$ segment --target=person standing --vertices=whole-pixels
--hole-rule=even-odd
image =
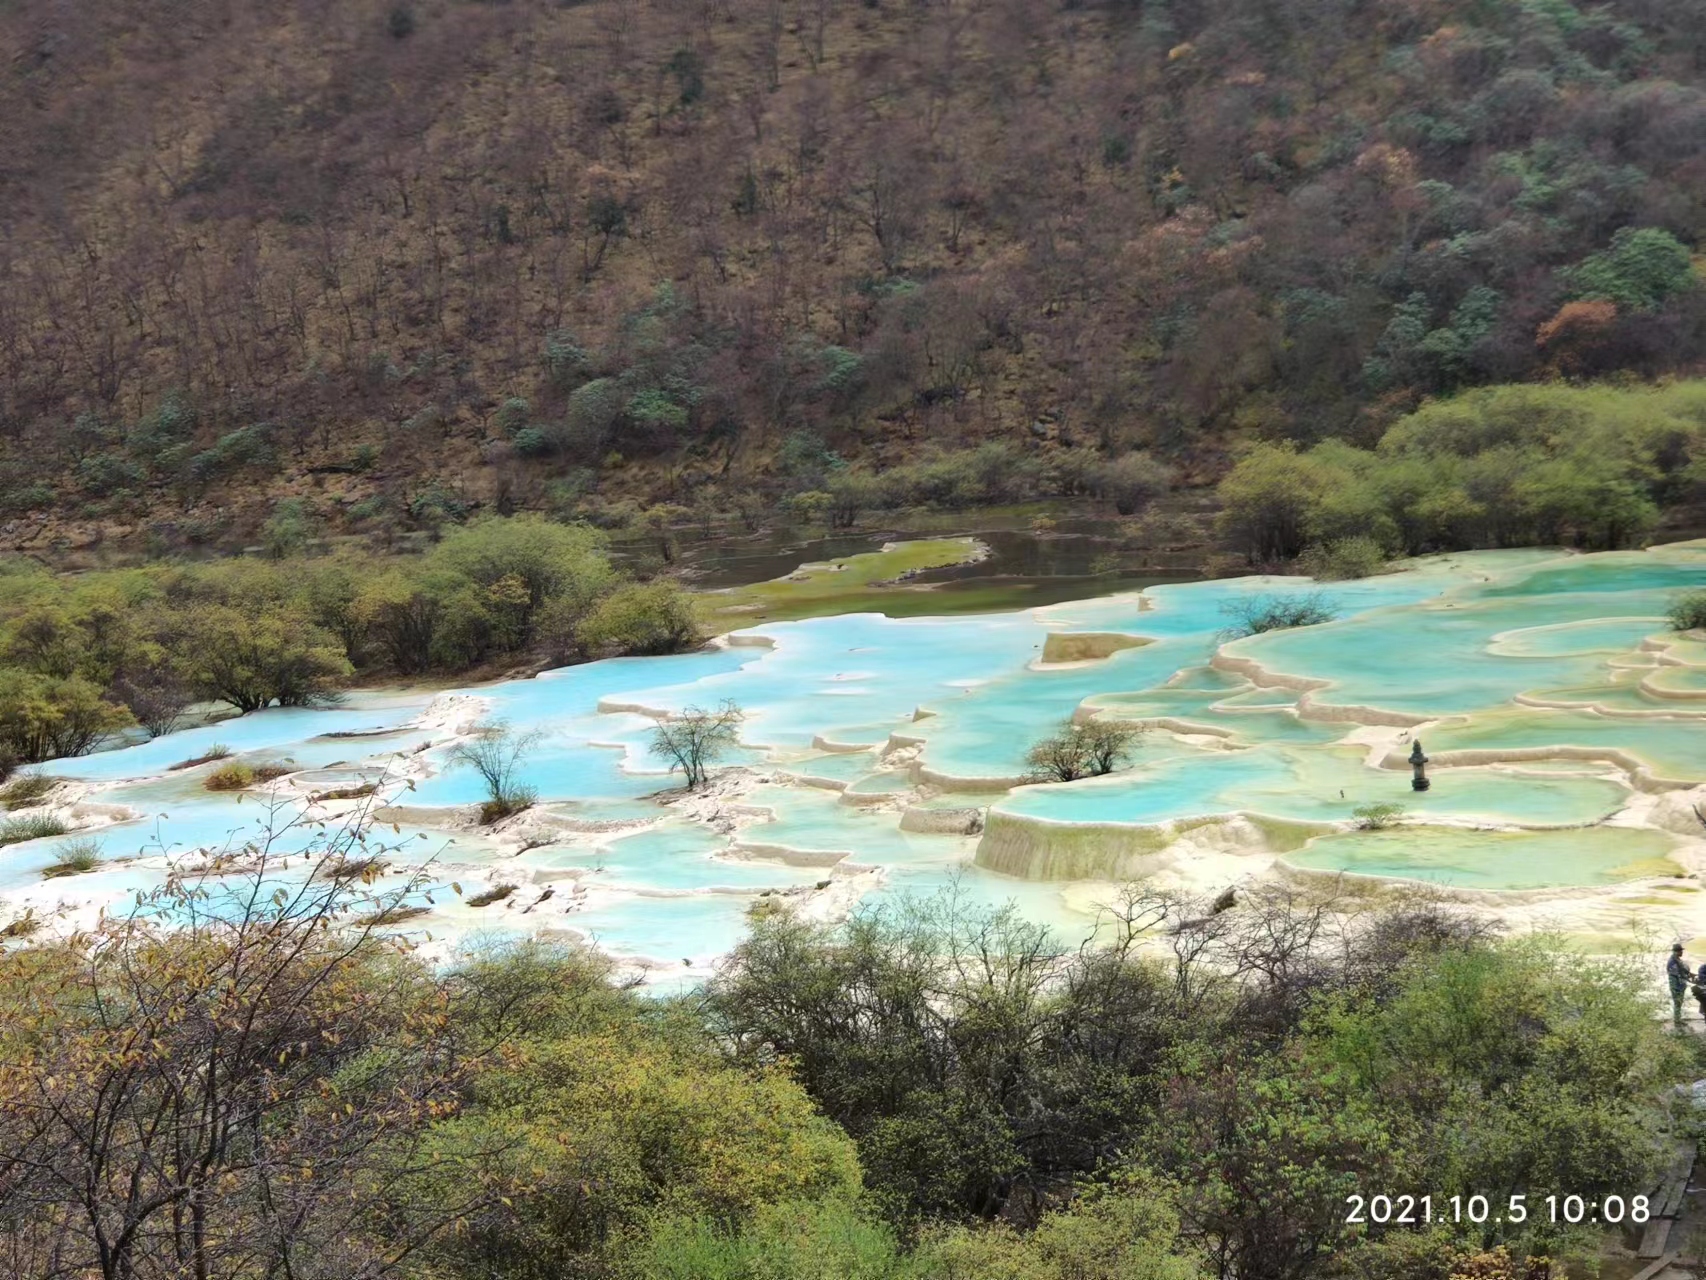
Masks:
[[[1673,1024],[1678,1030],[1682,1029],[1682,1001],[1694,978],[1694,974],[1684,960],[1684,949],[1681,942],[1673,945],[1666,967],[1666,971],[1673,1007]]]

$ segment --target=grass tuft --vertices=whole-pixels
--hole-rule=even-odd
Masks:
[[[207,790],[221,792],[242,790],[253,786],[258,783],[270,781],[287,775],[293,771],[289,765],[278,763],[268,763],[252,766],[242,762],[232,762],[210,773],[202,783]]]
[[[212,762],[229,758],[234,753],[228,746],[216,743],[200,756],[193,757],[177,763],[170,766],[168,771],[176,771],[188,769]]]
[[[27,817],[11,818],[0,823],[0,846],[66,834],[71,829],[57,818],[46,815],[32,815]]]
[[[93,837],[81,837],[61,844],[55,848],[56,861],[42,870],[43,879],[51,879],[85,873],[96,869],[101,863],[101,842]]]
[[[1400,824],[1407,815],[1407,811],[1403,805],[1389,802],[1360,805],[1353,810],[1353,817],[1356,822],[1358,829],[1368,831],[1386,830]]]
[[[338,788],[311,794],[310,803],[319,803],[325,801],[363,798],[374,794],[378,788],[376,783],[364,783],[357,786]]]
[[[481,825],[490,825],[529,808],[536,802],[537,791],[531,787],[514,787],[506,795],[483,802],[479,807],[479,821]]]
[[[36,804],[57,785],[58,779],[39,773],[20,775],[0,791],[0,803],[11,811]]]
[[[420,906],[399,904],[386,907],[368,916],[360,922],[365,925],[382,926],[397,924],[429,914],[431,908]]]
[[[357,880],[370,884],[390,868],[390,863],[376,856],[361,857],[340,857],[327,863],[322,872],[327,878],[345,882]]]
[[[496,885],[481,893],[471,896],[466,900],[468,906],[477,908],[491,905],[509,898],[516,891],[516,886],[509,884]]]
[[[203,784],[208,791],[223,792],[242,790],[252,786],[257,780],[256,769],[237,761],[219,768],[208,775]]]

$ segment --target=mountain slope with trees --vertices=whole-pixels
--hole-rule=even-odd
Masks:
[[[1244,441],[1370,444],[1423,398],[1481,384],[1689,372],[1698,366],[1706,304],[1694,261],[1706,208],[1706,8],[1704,0],[1112,0],[1041,5],[1030,0],[679,0],[675,3],[436,0],[116,0],[96,6],[10,0],[0,13],[0,527],[9,546],[114,537],[166,546],[251,539],[279,499],[299,499],[329,529],[420,527],[482,506],[605,513],[627,501],[693,503],[714,511],[821,487],[823,465],[928,466],[934,451],[994,446],[1083,492],[1085,474],[1141,449],[1189,484],[1217,480]]]

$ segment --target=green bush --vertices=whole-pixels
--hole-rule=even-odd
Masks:
[[[1685,631],[1706,628],[1706,590],[1696,590],[1683,593],[1673,599],[1668,610],[1669,624],[1674,631]]]
[[[821,489],[830,475],[844,467],[845,463],[834,451],[830,450],[818,433],[807,431],[794,431],[785,438],[776,458],[776,468],[797,489]]]
[[[0,493],[0,515],[18,515],[51,507],[58,496],[52,486],[43,481],[35,481],[22,485],[8,488]]]
[[[1302,453],[1289,446],[1260,445],[1250,450],[1221,482],[1221,529],[1253,565],[1288,562],[1307,548],[1364,536],[1386,553],[1422,554],[1431,551],[1565,543],[1593,550],[1637,545],[1657,521],[1660,501],[1676,501],[1706,472],[1706,382],[1686,382],[1646,388],[1550,385],[1488,387],[1426,404],[1393,425],[1372,452],[1332,440]]]
[[[1119,1171],[1108,1182],[1091,1187],[1068,1205],[1045,1213],[1032,1231],[1021,1232],[1008,1223],[956,1228],[927,1240],[922,1249],[923,1275],[952,1280],[1118,1280],[1202,1280],[1205,1275],[1181,1237],[1181,1221],[1173,1193],[1163,1182],[1141,1172]]]
[[[1387,568],[1388,558],[1380,543],[1372,538],[1359,535],[1309,547],[1298,557],[1295,567],[1299,572],[1320,581],[1354,580],[1379,574]]]
[[[116,709],[115,697],[155,733],[169,730],[189,701],[211,697],[246,711],[269,705],[308,705],[330,700],[350,673],[388,667],[405,674],[464,670],[495,655],[543,649],[559,662],[580,656],[576,631],[591,606],[617,584],[602,534],[586,525],[566,525],[528,514],[453,528],[425,554],[380,560],[347,553],[281,563],[257,557],[57,577],[33,568],[0,569],[0,663],[0,741],[20,763],[88,750],[76,731],[89,723],[88,689],[75,683],[46,698],[41,680],[77,680],[94,687],[95,701]],[[305,506],[285,499],[265,528],[271,552],[287,556],[309,532]],[[44,745],[19,739],[46,734],[62,745],[43,757]],[[107,733],[124,723],[95,718],[94,728]],[[50,724],[56,707],[75,714]]]
[[[808,490],[787,496],[782,502],[780,507],[796,520],[807,525],[832,522],[836,508],[836,500],[831,493],[821,490]]]
[[[407,510],[411,518],[426,528],[436,528],[445,523],[459,523],[467,518],[470,510],[469,503],[441,484],[434,482],[408,500]]]
[[[1301,554],[1310,539],[1314,515],[1324,505],[1335,478],[1328,468],[1289,447],[1261,445],[1250,450],[1222,480],[1218,492],[1222,507],[1219,523],[1222,533],[1231,538],[1252,564],[1265,565],[1288,561]]]
[[[615,378],[598,378],[580,385],[570,394],[565,407],[565,418],[560,428],[560,447],[576,461],[590,463],[600,459],[615,439],[627,398],[620,383]]]
[[[1088,484],[1096,496],[1113,503],[1119,515],[1132,515],[1169,490],[1171,479],[1170,470],[1146,453],[1132,452],[1097,466],[1087,477]]]
[[[565,1277],[674,1275],[663,1260],[703,1255],[690,1238],[701,1220],[729,1229],[762,1216],[770,1204],[851,1202],[861,1177],[853,1145],[843,1131],[817,1114],[811,1100],[786,1070],[745,1069],[722,1056],[685,1021],[612,988],[594,960],[534,946],[486,956],[456,974],[458,1029],[487,1042],[507,1033],[521,1051],[497,1055],[467,1084],[455,1113],[434,1125],[420,1167],[433,1171],[417,1191],[435,1203],[465,1195],[475,1174],[509,1197],[469,1232],[445,1231],[432,1248],[439,1264],[422,1268],[431,1275],[537,1280]],[[632,1268],[615,1269],[623,1249],[639,1245]],[[826,1270],[817,1275],[855,1280],[858,1274]],[[653,1232],[664,1238],[655,1252],[645,1242]]]
[[[245,467],[274,467],[277,461],[274,439],[277,428],[271,423],[258,423],[229,432],[220,437],[206,454],[212,470],[219,472]]]
[[[191,454],[190,440],[195,432],[198,421],[197,411],[181,391],[171,390],[164,395],[153,411],[136,424],[129,434],[127,446],[135,457],[161,471],[175,471]]]
[[[132,491],[140,488],[146,478],[144,470],[124,455],[113,453],[103,453],[87,457],[78,463],[75,473],[79,487],[85,492],[97,496],[108,496],[119,492]]]
[[[616,589],[593,606],[575,630],[578,640],[587,652],[599,655],[654,655],[683,652],[700,647],[705,638],[694,612],[692,597],[671,582],[656,582],[648,584],[630,584]]]
[[[461,669],[495,652],[515,652],[537,640],[566,661],[565,633],[615,581],[601,534],[584,525],[565,526],[536,516],[519,516],[509,519],[486,520],[452,531],[419,562],[403,564],[362,581],[351,605],[353,619],[378,655],[401,672],[414,673],[438,667]],[[550,635],[540,635],[541,619],[548,620]]]
[[[924,1258],[908,1258],[892,1228],[867,1216],[852,1201],[838,1200],[791,1202],[762,1207],[751,1221],[736,1229],[701,1216],[671,1215],[652,1222],[638,1241],[626,1250],[621,1273],[635,1280],[852,1280],[921,1280],[935,1273]]]
[[[823,494],[829,499],[821,508],[831,527],[841,529],[854,527],[861,513],[881,506],[885,495],[885,486],[879,478],[862,470],[849,467],[836,472],[829,479]],[[818,495],[797,495],[789,501],[791,505],[810,496],[815,499]]]
[[[514,397],[504,401],[500,406],[495,417],[495,425],[504,435],[512,437],[527,425],[531,411],[531,404],[526,398]]]
[[[502,720],[481,727],[475,734],[452,749],[448,760],[455,766],[469,768],[479,776],[487,792],[487,798],[479,808],[479,823],[489,825],[527,809],[537,801],[537,789],[520,781],[520,772],[526,757],[540,740],[540,732],[515,733]]]
[[[920,1241],[916,1255],[955,1279],[1190,1276],[1183,1240],[1208,1255],[1261,1261],[1263,1275],[1390,1275],[1339,1268],[1364,1235],[1345,1221],[1344,1196],[1407,1171],[1442,1170],[1482,1185],[1626,1187],[1648,1184],[1665,1140],[1657,1123],[1654,1084],[1675,1080],[1688,1059],[1656,1017],[1645,974],[1619,962],[1590,962],[1548,938],[1498,943],[1470,919],[1422,902],[1392,903],[1324,937],[1320,901],[1243,890],[1234,905],[1129,897],[1105,946],[1079,950],[1006,913],[975,912],[949,898],[864,909],[839,926],[816,924],[784,911],[761,914],[706,995],[715,1030],[754,1063],[785,1058],[820,1107],[857,1140],[871,1202]],[[1034,1231],[921,1225],[945,1219],[1041,1220]],[[1182,940],[1163,964],[1147,958],[1144,937],[1161,924]],[[768,1231],[748,1227],[728,1254],[749,1267]],[[1224,947],[1252,967],[1241,980],[1207,957]],[[1511,1225],[1483,1240],[1554,1244]],[[699,1251],[717,1242],[696,1230],[683,1247]],[[1259,1021],[1273,1040],[1257,1048],[1248,1033]]]
[[[80,676],[54,677],[9,667],[0,669],[0,749],[18,762],[31,763],[86,754],[108,735],[132,722],[129,711],[106,700],[98,686]]]
[[[170,765],[168,771],[180,771],[228,758],[233,754],[232,750],[223,744],[215,743],[200,755]]]
[[[338,639],[315,623],[305,606],[293,604],[233,605],[209,604],[191,610],[181,619],[186,673],[204,697],[227,702],[245,714],[276,703],[281,706],[321,706],[337,700],[336,684],[352,670]]]
[[[280,499],[261,529],[262,545],[267,555],[274,559],[283,559],[301,552],[313,536],[316,523],[305,501],[298,498]]]
[[[548,380],[553,390],[562,393],[570,392],[584,379],[590,366],[590,357],[571,331],[561,328],[548,335],[544,348],[544,362]]]
[[[1653,227],[1637,228],[1624,226],[1614,232],[1609,248],[1586,258],[1566,275],[1577,297],[1612,301],[1625,310],[1647,311],[1655,309],[1674,294],[1700,285],[1690,249],[1667,231]]]
[[[544,427],[534,425],[519,429],[513,436],[512,443],[517,455],[526,458],[537,458],[546,456],[554,450],[554,443],[551,436]]]

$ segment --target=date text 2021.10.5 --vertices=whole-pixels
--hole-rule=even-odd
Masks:
[[[1419,1225],[1432,1223],[1523,1224],[1531,1219],[1552,1224],[1602,1223],[1611,1225],[1647,1222],[1652,1214],[1648,1195],[1597,1197],[1513,1194],[1501,1201],[1479,1194],[1436,1198],[1431,1195],[1379,1194],[1371,1196],[1353,1195],[1346,1197],[1346,1222],[1385,1225]]]

